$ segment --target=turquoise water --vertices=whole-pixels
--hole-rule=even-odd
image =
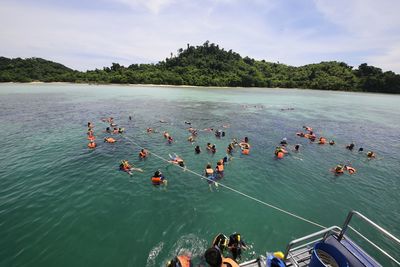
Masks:
[[[320,229],[314,226],[274,210],[220,187],[211,191],[206,182],[195,176],[165,163],[153,156],[142,162],[136,157],[140,149],[128,140],[133,140],[164,157],[175,152],[184,158],[189,169],[200,173],[207,162],[214,163],[225,155],[224,151],[231,138],[249,137],[252,148],[250,156],[243,156],[235,152],[234,158],[226,167],[223,183],[245,193],[326,226],[336,225],[341,226],[349,210],[357,210],[400,237],[400,164],[400,96],[391,95],[301,90],[267,89],[165,88],[151,87],[64,85],[37,85],[1,84],[0,89],[0,120],[3,130],[0,159],[0,266],[163,266],[167,260],[179,253],[191,253],[197,262],[215,235],[221,231],[228,235],[237,230],[251,247],[243,255],[245,260],[268,251],[284,250],[288,241]],[[126,128],[126,137],[116,136],[117,144],[103,144],[105,124],[99,118],[110,116]],[[191,121],[194,127],[201,129],[229,124],[224,138],[216,139],[212,133],[200,132],[197,142],[192,145],[185,140],[189,135],[184,121]],[[311,125],[317,134],[336,141],[336,146],[318,146],[294,135],[305,125]],[[301,151],[290,155],[281,160],[273,159],[275,145],[286,136],[290,144],[301,143]],[[399,248],[362,224],[354,223],[369,237],[399,258]],[[359,171],[354,175],[335,176],[328,170],[339,163],[350,163]],[[98,146],[94,151],[87,149],[86,126],[88,121],[94,122]],[[117,170],[120,159],[126,159],[145,171],[131,176]],[[379,157],[375,160],[367,160],[365,154],[347,151],[344,146],[352,141],[366,150],[374,150]],[[154,188],[149,179],[159,167],[169,180],[167,188]],[[167,144],[161,134],[146,134],[146,127],[169,132],[177,141],[171,145]],[[216,143],[218,152],[213,156],[205,151],[206,142]],[[194,147],[197,143],[202,147],[202,154],[194,155]],[[382,261],[379,253],[367,247],[368,251]],[[169,123],[158,123],[162,119]]]

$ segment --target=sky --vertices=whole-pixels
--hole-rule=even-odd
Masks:
[[[227,50],[231,49],[243,56],[296,66],[333,60],[345,62],[355,67],[363,63],[400,73],[400,0],[203,0],[0,0],[0,56],[15,58],[39,57],[58,62],[77,70],[95,69],[110,65],[114,62],[127,66],[134,63],[157,63],[188,44],[198,46],[208,40]]]

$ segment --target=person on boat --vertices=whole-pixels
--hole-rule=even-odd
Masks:
[[[175,257],[171,260],[167,262],[166,267],[192,267],[191,259],[190,256],[186,255],[180,255]]]
[[[104,140],[104,142],[109,143],[115,143],[116,141],[114,138],[110,137],[105,137]]]
[[[340,175],[344,173],[344,166],[339,164],[339,165],[336,166],[333,170],[333,171],[335,174],[336,175]]]
[[[224,174],[224,169],[223,160],[221,160],[217,162],[217,165],[215,170],[216,174],[216,178],[221,179],[223,178]]]
[[[197,154],[201,153],[200,145],[199,147],[198,144],[195,148],[195,153]]]
[[[148,151],[144,149],[141,149],[140,153],[139,151],[139,158],[142,159],[146,158],[148,155]]]
[[[173,156],[171,155],[169,155],[169,156],[171,160],[168,162],[181,166],[179,167],[185,168],[184,160],[181,158],[180,158],[175,152]]]
[[[160,170],[157,170],[154,174],[151,179],[151,181],[154,186],[163,185],[161,184],[166,184],[167,182],[167,181],[164,176]]]
[[[318,144],[322,144],[320,145],[326,144],[326,138],[324,137],[320,137],[319,140]]]
[[[372,151],[368,151],[367,154],[367,156],[369,159],[376,158],[376,156],[374,152]]]
[[[351,151],[352,151],[355,145],[353,144],[355,143],[352,143],[348,145],[347,144],[346,148]]]
[[[88,149],[89,148],[93,149],[96,148],[97,145],[96,144],[94,141],[90,141],[88,145]]]
[[[211,267],[239,267],[239,264],[232,259],[223,257],[221,253],[217,248],[213,247],[212,247],[208,249],[207,249],[204,255],[206,261],[209,265]]]
[[[335,141],[334,140],[330,140],[329,144],[332,145],[336,144],[335,143]]]
[[[344,165],[344,169],[348,171],[349,174],[353,174],[356,173],[356,169],[350,166],[346,165]]]
[[[236,259],[239,259],[240,261],[241,257],[242,249],[247,249],[247,247],[240,234],[238,233],[232,233],[234,234],[230,235],[229,240],[228,247],[232,254],[233,259],[236,261]]]

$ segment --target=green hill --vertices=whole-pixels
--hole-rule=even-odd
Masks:
[[[22,59],[8,59],[0,56],[0,82],[14,81],[18,82],[41,81],[49,82],[54,81],[98,83],[162,84],[171,85],[220,86],[304,88],[312,89],[400,93],[400,75],[390,71],[384,72],[380,69],[363,63],[356,69],[342,62],[331,61],[297,67],[290,66],[283,64],[267,62],[263,60],[259,61],[247,57],[243,57],[231,50],[227,51],[214,44],[207,42],[200,46],[192,46],[188,44],[186,49],[179,49],[174,57],[172,53],[170,57],[156,64],[133,64],[126,67],[114,62],[111,67],[83,72],[74,71],[60,64],[38,58]]]

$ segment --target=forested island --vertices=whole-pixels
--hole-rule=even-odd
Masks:
[[[155,64],[133,64],[127,67],[114,63],[109,67],[82,72],[71,69],[61,64],[39,58],[33,58],[23,59],[19,58],[11,59],[0,56],[0,82],[31,82],[35,81],[50,82],[92,83],[105,84],[113,83],[118,84],[145,84],[241,87],[297,88],[331,90],[394,93],[400,93],[400,76],[391,71],[384,72],[379,68],[363,63],[356,69],[343,62],[330,61],[296,67],[283,64],[256,60],[248,57],[243,57],[231,50],[227,51],[217,45],[207,42],[200,46],[192,46],[188,44],[186,49],[178,49],[177,54]]]

